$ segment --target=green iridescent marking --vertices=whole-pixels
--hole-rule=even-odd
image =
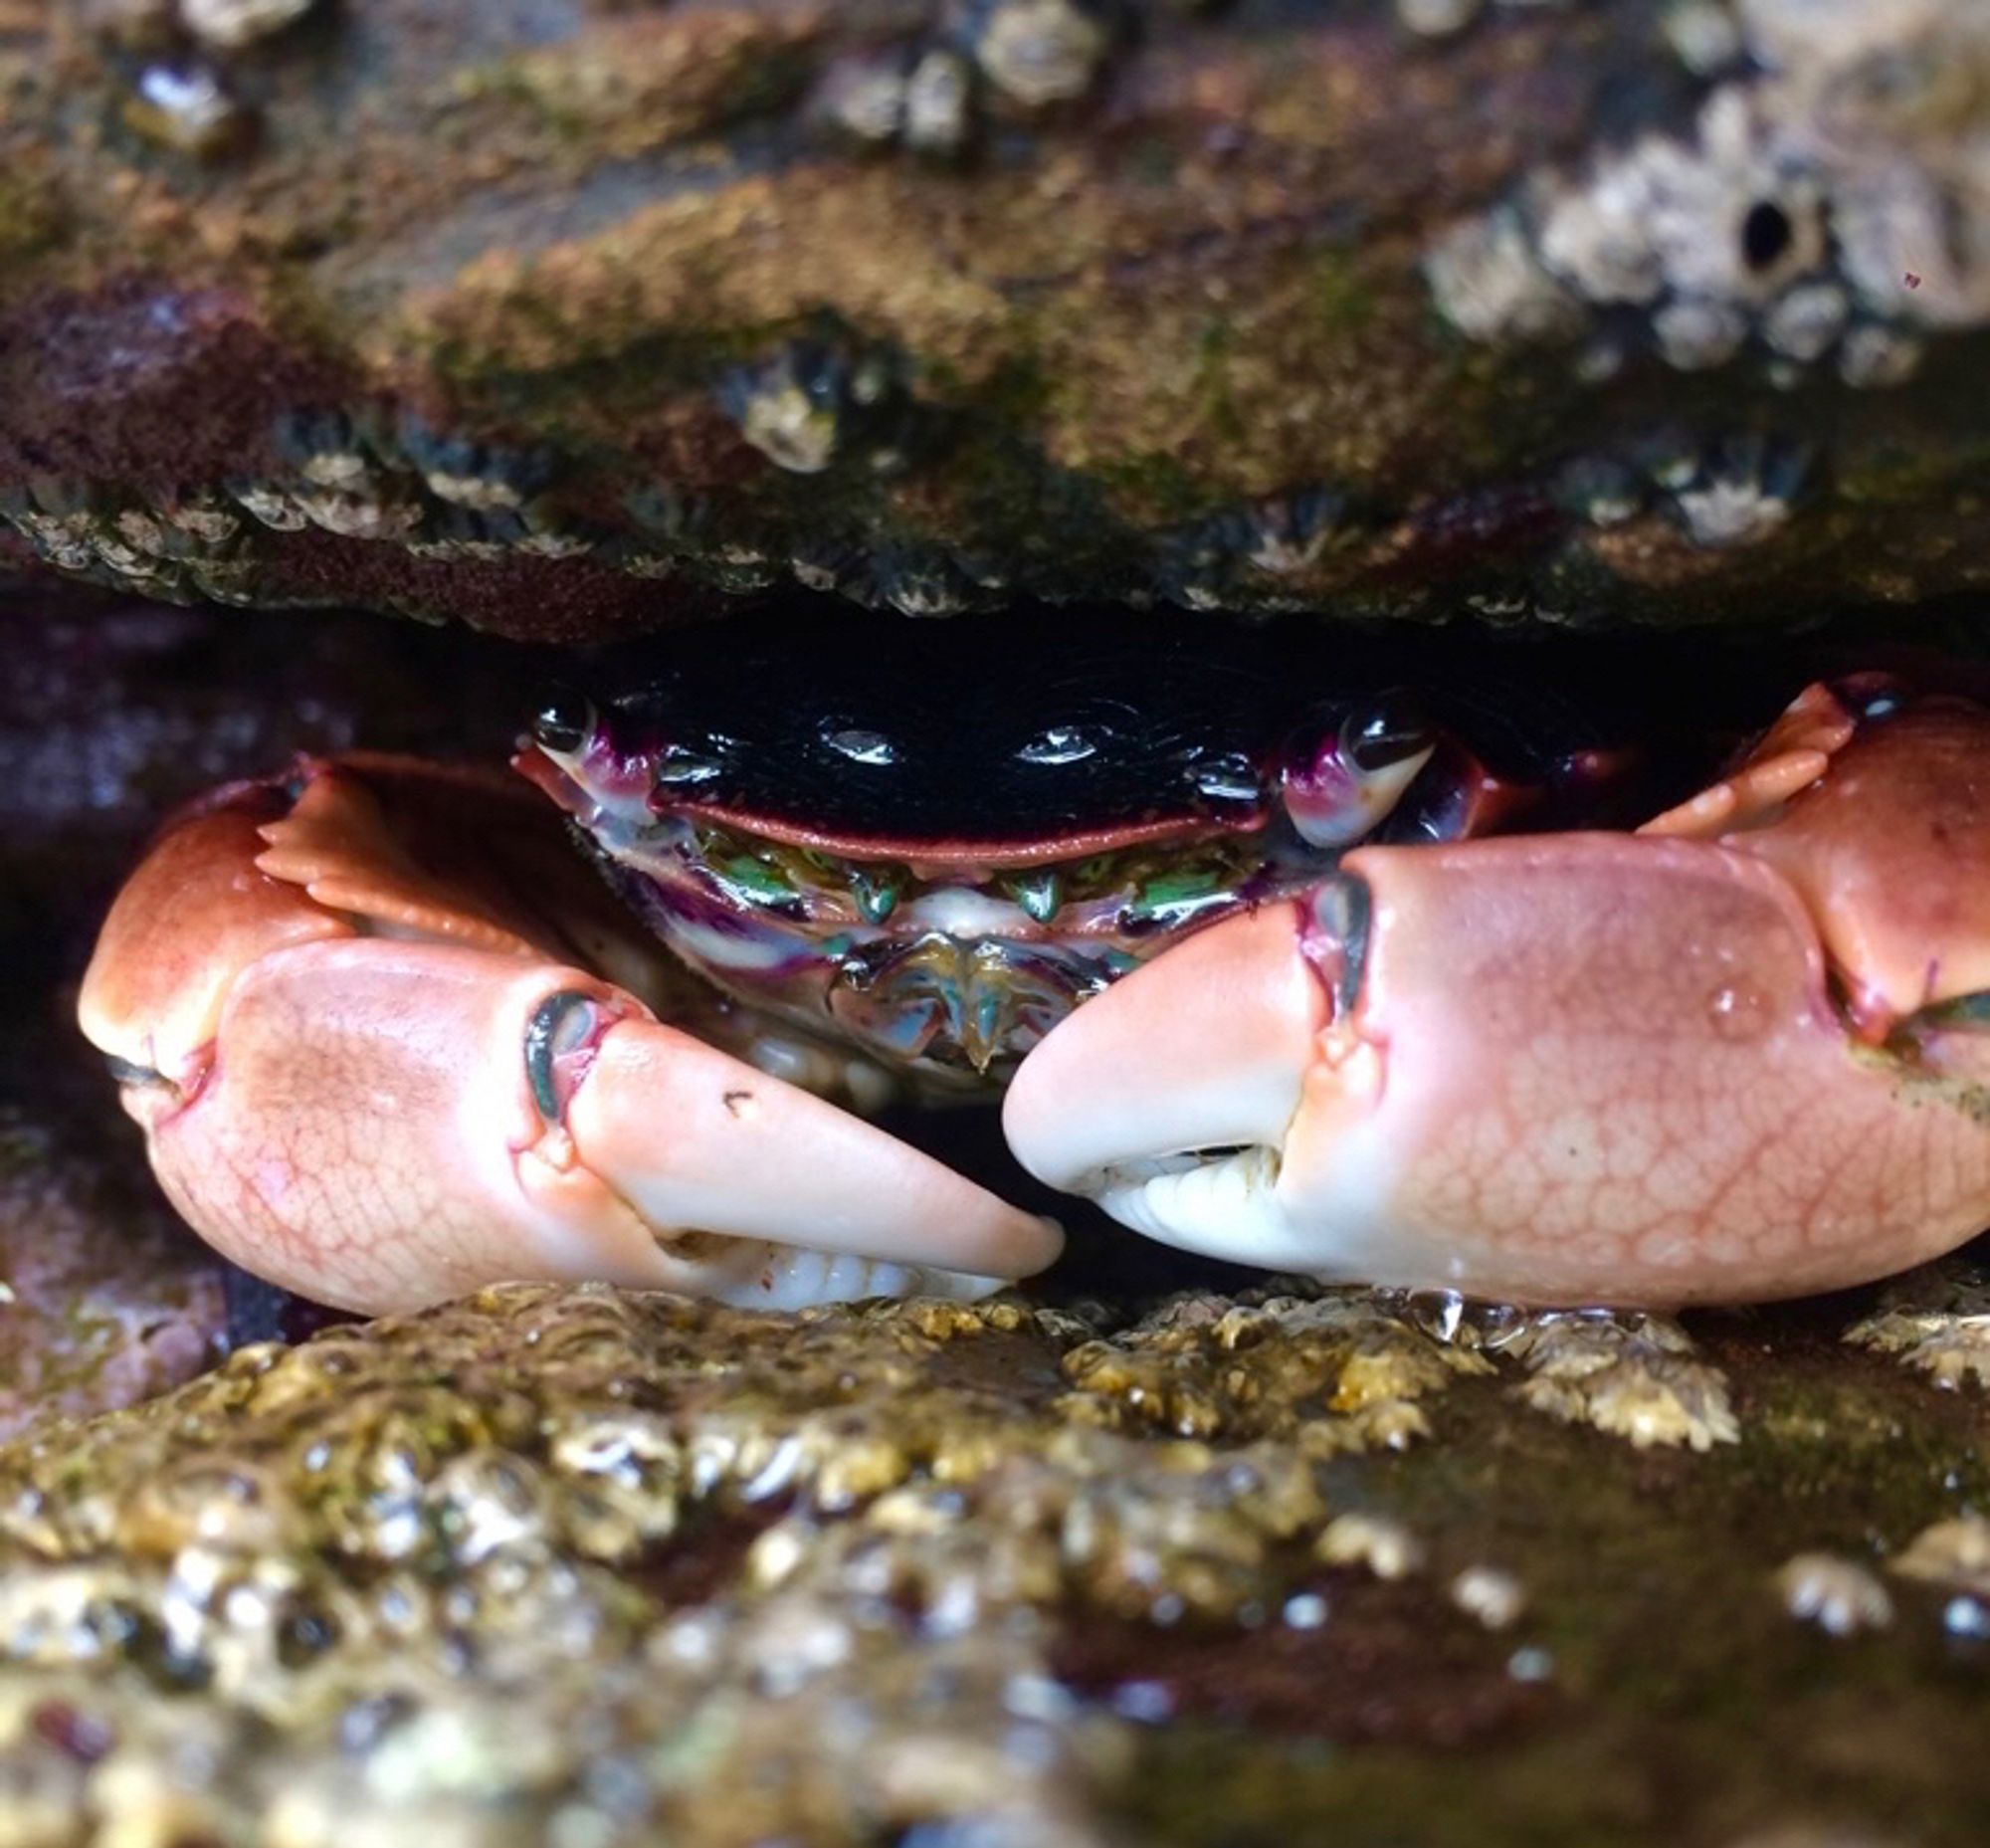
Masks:
[[[1135,909],[1145,913],[1159,912],[1209,897],[1224,887],[1222,870],[1212,866],[1176,868],[1148,879],[1136,893],[1132,902]]]
[[[752,899],[769,902],[784,900],[792,895],[792,886],[779,869],[752,855],[738,854],[712,858],[710,865],[717,876]]]
[[[898,902],[903,875],[899,869],[862,866],[850,869],[851,890],[861,916],[870,924],[880,924],[892,915]]]
[[[1029,918],[1040,924],[1047,924],[1056,914],[1063,904],[1063,880],[1055,869],[1046,869],[1015,877],[1006,883],[1008,892]]]

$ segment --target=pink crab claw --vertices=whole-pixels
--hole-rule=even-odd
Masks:
[[[568,871],[556,821],[502,784],[379,759],[301,766],[293,795],[259,784],[227,791],[165,834],[116,901],[86,978],[80,1011],[87,1033],[112,1060],[163,1186],[188,1221],[243,1267],[316,1300],[369,1313],[409,1309],[501,1279],[600,1279],[777,1307],[879,1294],[978,1295],[1052,1261],[1060,1235],[880,1130],[658,1018],[632,991],[577,964],[641,966],[589,881]]]
[[[1990,1218],[1990,1066],[1976,998],[1990,982],[1990,800],[1976,768],[1990,751],[1990,716],[1958,702],[1872,700],[1865,712],[1820,713],[1818,689],[1799,736],[1783,727],[1696,817],[1676,811],[1662,835],[1580,834],[1356,851],[1310,895],[1220,924],[1140,969],[1058,1027],[1022,1066],[1007,1099],[1004,1128],[1025,1166],[1154,1238],[1240,1261],[1342,1278],[1535,1303],[1685,1304],[1763,1300],[1852,1285],[1899,1270],[1961,1244]]]

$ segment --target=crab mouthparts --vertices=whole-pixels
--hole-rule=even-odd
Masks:
[[[888,943],[844,959],[831,982],[827,999],[829,1014],[850,1037],[905,1061],[936,1058],[943,1063],[961,1059],[981,1076],[1014,1063],[1081,1001],[1101,989],[1110,977],[1104,967],[1054,949],[1034,949],[997,936],[964,940],[934,930],[904,943]]]

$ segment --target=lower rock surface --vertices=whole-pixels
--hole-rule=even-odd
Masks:
[[[1267,1287],[1236,1297],[1187,1293],[1134,1309],[903,1303],[778,1317],[602,1289],[510,1286],[421,1315],[239,1351],[217,1370],[137,1409],[40,1431],[0,1452],[0,1775],[13,1841],[478,1843],[1259,1842],[1391,1828],[1447,1843],[1967,1842],[1990,1792],[1974,1739],[1990,1674],[1979,1402],[1842,1343],[1843,1306],[1700,1322],[1699,1339],[1605,1338],[1622,1369],[1643,1345],[1675,1369],[1689,1349],[1734,1389],[1733,1442],[1647,1448],[1526,1406],[1518,1325],[1371,1295]],[[1859,1624],[1831,1622],[1839,1581],[1861,1588]]]

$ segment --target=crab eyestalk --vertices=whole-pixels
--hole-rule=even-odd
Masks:
[[[1395,694],[1349,714],[1329,735],[1305,747],[1284,767],[1281,778],[1284,807],[1299,837],[1316,849],[1339,851],[1369,836],[1396,806],[1435,753],[1440,738],[1435,727],[1405,695]]]

